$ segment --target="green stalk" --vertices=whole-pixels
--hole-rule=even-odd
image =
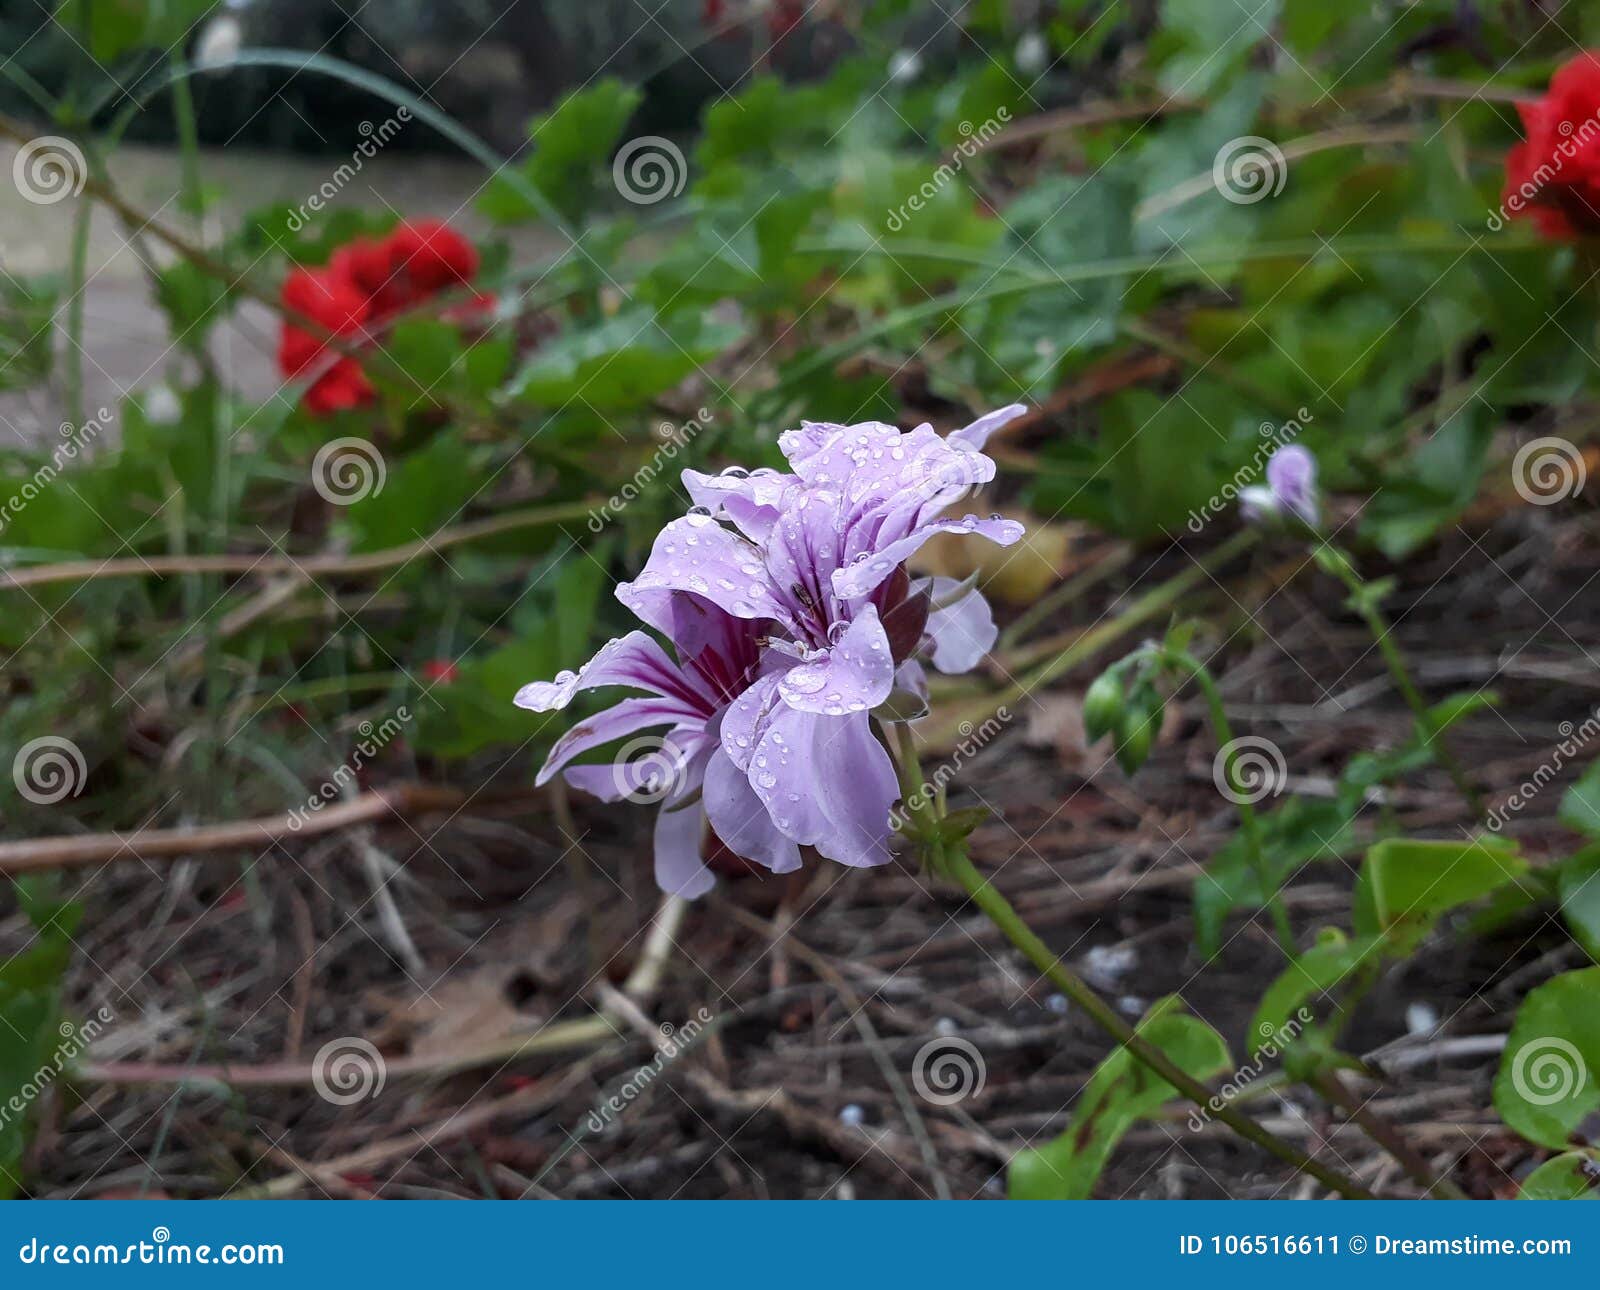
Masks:
[[[1209,671],[1198,659],[1184,651],[1166,651],[1163,655],[1166,662],[1184,671],[1196,682],[1207,702],[1213,733],[1223,760],[1224,777],[1239,817],[1251,865],[1256,874],[1273,921],[1278,942],[1287,957],[1292,958],[1297,954],[1297,947],[1278,883],[1268,867],[1263,848],[1259,818],[1236,773],[1236,757],[1231,748],[1235,741],[1219,689]]]
[[[1390,625],[1348,556],[1338,548],[1328,547],[1329,557],[1318,562],[1336,575],[1350,593],[1350,602],[1362,617],[1372,635],[1396,686],[1412,713],[1420,740],[1437,756],[1474,816],[1480,819],[1487,813],[1484,801],[1435,724],[1427,703],[1415,684],[1403,655],[1393,639]]]
[[[1197,1106],[1207,1111],[1252,1143],[1345,1196],[1357,1199],[1376,1199],[1372,1194],[1344,1174],[1320,1163],[1234,1107],[1184,1070],[1134,1029],[1082,979],[1049,950],[1004,897],[971,863],[963,840],[948,837],[935,807],[920,791],[925,779],[908,729],[891,746],[904,801],[908,804],[911,819],[906,829],[936,874],[952,879],[963,888],[983,912],[1029,961],[1124,1049]]]

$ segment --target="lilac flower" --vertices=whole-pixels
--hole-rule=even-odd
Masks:
[[[1241,510],[1247,520],[1257,523],[1291,514],[1311,528],[1318,527],[1320,519],[1316,481],[1316,460],[1309,450],[1297,444],[1278,447],[1266,465],[1266,485],[1247,487],[1240,491]]]
[[[604,800],[661,801],[655,832],[655,871],[658,884],[667,892],[692,898],[708,892],[715,880],[703,857],[708,798],[704,795],[708,771],[721,755],[716,732],[729,703],[746,689],[759,670],[762,623],[732,618],[696,595],[640,592],[621,587],[618,597],[642,619],[675,642],[676,662],[647,634],[637,630],[607,643],[576,674],[567,670],[551,681],[527,684],[514,696],[516,705],[539,713],[565,708],[579,691],[620,685],[646,692],[650,697],[626,699],[569,729],[553,747],[536,781],[543,785],[576,756],[595,747],[651,728],[668,727],[658,740],[634,740],[614,764],[566,767],[566,781]],[[770,828],[760,829],[762,812],[745,812],[736,820],[720,819],[728,846],[780,873],[799,867],[798,849]],[[718,794],[719,808],[728,795]]]
[[[926,699],[922,656],[943,672],[967,671],[992,647],[996,630],[987,605],[971,586],[948,579],[911,579],[903,563],[937,532],[975,533],[1005,545],[1020,539],[1022,526],[999,516],[944,518],[942,512],[995,475],[994,462],[980,451],[991,432],[1024,410],[1013,405],[942,438],[926,425],[905,434],[888,425],[807,423],[779,438],[792,472],[731,470],[718,475],[683,472],[696,509],[663,529],[638,580],[618,588],[619,600],[675,643],[678,664],[639,631],[607,645],[581,673],[523,688],[516,702],[539,711],[564,706],[579,689],[624,683],[655,697],[626,700],[563,737],[541,773],[541,783],[582,751],[653,725],[670,727],[647,761],[674,777],[657,826],[657,873],[663,887],[692,897],[711,886],[699,832],[703,821],[729,850],[779,873],[798,867],[802,845],[845,865],[874,865],[889,859],[889,814],[899,794],[892,761],[873,730],[870,715],[898,689]],[[629,760],[610,767],[570,767],[568,781],[616,799],[643,774]]]

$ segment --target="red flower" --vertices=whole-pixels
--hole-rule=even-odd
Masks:
[[[437,219],[404,222],[381,240],[359,237],[335,250],[325,270],[294,270],[285,282],[281,298],[287,310],[304,315],[339,335],[378,331],[386,321],[443,290],[469,285],[481,265],[478,253],[470,241]],[[286,379],[311,371],[313,381],[304,398],[304,407],[318,415],[365,404],[375,394],[358,361],[345,355],[334,360],[323,342],[290,321],[284,323],[278,361]],[[493,294],[478,293],[443,316],[462,322],[494,306]]]
[[[280,340],[279,367],[286,378],[308,373],[314,378],[304,398],[305,407],[318,415],[366,403],[374,393],[357,361],[346,355],[337,355],[322,339],[286,320]],[[329,270],[298,270],[293,271],[284,282],[281,298],[287,310],[310,319],[337,336],[359,334],[370,310],[368,298],[345,278]]]
[[[456,664],[448,660],[434,659],[423,663],[422,674],[428,681],[443,685],[451,684],[459,678],[459,670]]]
[[[425,297],[441,290],[469,284],[479,270],[478,252],[467,239],[436,219],[401,223],[391,234],[387,243],[396,271],[404,275],[419,297]]]
[[[1508,216],[1533,220],[1545,236],[1557,239],[1600,232],[1600,52],[1583,52],[1562,66],[1555,74],[1543,99],[1517,105],[1527,138],[1508,152],[1502,206]]]

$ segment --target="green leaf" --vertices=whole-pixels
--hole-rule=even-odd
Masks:
[[[1590,763],[1576,782],[1565,791],[1559,807],[1558,818],[1569,828],[1592,837],[1600,837],[1600,759]]]
[[[566,95],[550,112],[530,123],[529,132],[535,146],[533,154],[520,168],[520,173],[566,218],[579,221],[611,187],[609,157],[640,100],[642,92],[609,76]],[[478,208],[495,222],[510,223],[538,218],[541,212],[525,193],[501,175],[495,175],[479,199]]]
[[[1494,1104],[1507,1125],[1527,1139],[1558,1151],[1586,1143],[1589,1136],[1578,1129],[1600,1106],[1600,1010],[1594,1003],[1600,996],[1600,966],[1561,974],[1530,992],[1521,1005],[1507,1041],[1494,1086]]]
[[[1302,1037],[1313,1018],[1307,1014],[1308,1001],[1318,1001],[1339,988],[1358,967],[1372,960],[1379,943],[1375,938],[1348,939],[1339,929],[1327,928],[1320,932],[1316,945],[1294,959],[1265,992],[1252,1022],[1250,1039],[1258,1044],[1271,1042],[1284,1051],[1293,1043],[1298,1053]]]
[[[1561,864],[1558,875],[1558,888],[1562,914],[1573,936],[1594,960],[1600,961],[1600,845],[1576,853]]]
[[[599,413],[639,408],[676,385],[739,337],[741,330],[736,325],[675,320],[670,330],[647,311],[630,310],[591,328],[566,333],[536,350],[530,362],[513,378],[513,395],[549,407],[560,407],[578,400]]]
[[[1368,849],[1356,886],[1354,900],[1356,931],[1363,935],[1388,935],[1397,946],[1410,946],[1422,938],[1442,914],[1488,895],[1525,874],[1528,866],[1511,840],[1491,835],[1460,842],[1386,838]]]
[[[89,34],[88,51],[98,63],[108,64],[130,50],[142,48],[171,48],[180,44],[217,0],[64,0],[56,12],[56,20],[77,38],[87,28]]]
[[[1071,1127],[1045,1146],[1021,1150],[1011,1161],[1008,1192],[1013,1199],[1087,1199],[1118,1141],[1137,1120],[1151,1116],[1178,1093],[1120,1046],[1098,1066],[1073,1108]],[[1199,1019],[1179,1011],[1180,1001],[1174,996],[1158,1001],[1139,1023],[1138,1033],[1194,1078],[1204,1081],[1231,1068],[1232,1062],[1225,1042],[1217,1032]]]
[[[1305,864],[1335,858],[1353,849],[1352,823],[1359,801],[1325,801],[1289,795],[1276,809],[1261,816],[1263,856],[1275,885],[1280,885]],[[1193,887],[1196,947],[1202,955],[1213,955],[1220,949],[1225,919],[1236,909],[1260,910],[1266,903],[1266,895],[1250,859],[1246,837],[1239,832],[1213,856]]]
[[[1516,1197],[1520,1200],[1600,1200],[1600,1153],[1585,1151],[1565,1153],[1544,1162],[1525,1179]]]

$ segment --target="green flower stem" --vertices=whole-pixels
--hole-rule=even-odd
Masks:
[[[1256,874],[1273,921],[1278,942],[1287,957],[1292,959],[1298,950],[1279,886],[1268,865],[1264,852],[1259,818],[1236,774],[1236,758],[1232,748],[1234,737],[1219,689],[1206,666],[1187,652],[1166,650],[1161,654],[1165,663],[1184,672],[1196,682],[1207,702],[1214,737],[1224,762],[1224,776],[1239,817],[1251,865]]]
[[[962,839],[949,837],[933,803],[920,790],[925,781],[909,729],[902,726],[898,739],[891,744],[908,816],[905,832],[919,847],[933,872],[959,884],[998,929],[1045,976],[1121,1046],[1197,1106],[1205,1109],[1247,1140],[1348,1198],[1374,1199],[1373,1195],[1349,1177],[1319,1162],[1240,1111],[1185,1071],[1135,1030],[1081,978],[1049,950],[1004,897],[972,864]]]
[[[1350,558],[1341,550],[1330,546],[1327,550],[1330,557],[1318,562],[1337,576],[1349,592],[1351,604],[1363,618],[1376,643],[1396,686],[1413,714],[1418,734],[1424,745],[1435,753],[1475,817],[1481,819],[1486,813],[1486,804],[1436,726],[1426,701],[1414,683],[1403,655],[1393,639],[1391,627]]]

